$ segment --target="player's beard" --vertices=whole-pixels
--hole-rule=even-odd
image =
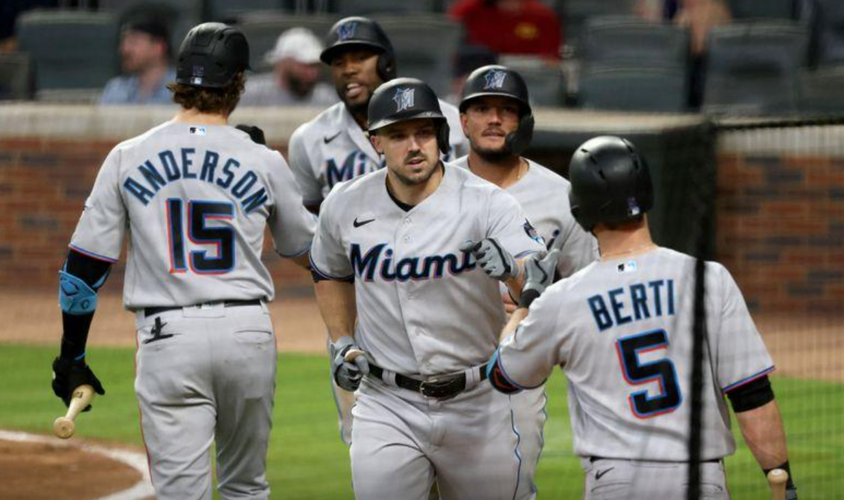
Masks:
[[[489,148],[483,148],[473,147],[474,151],[485,161],[494,164],[505,163],[512,159],[513,155],[506,143],[498,148],[493,149]]]

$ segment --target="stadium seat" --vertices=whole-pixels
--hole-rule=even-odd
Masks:
[[[268,66],[264,59],[264,55],[273,48],[279,36],[285,31],[294,27],[304,27],[310,29],[318,38],[324,38],[331,27],[337,20],[335,16],[309,15],[289,15],[267,12],[250,12],[240,16],[238,25],[248,40],[250,47],[250,64],[253,70],[258,71],[268,70]]]
[[[229,22],[246,13],[258,11],[264,12],[281,11],[284,5],[282,0],[239,0],[236,2],[229,0],[207,0],[207,5],[211,20],[223,22]]]
[[[844,114],[844,75],[844,66],[822,68],[812,72],[807,71],[801,72],[799,84],[799,110],[804,113],[819,114]]]
[[[407,0],[403,1],[391,0],[355,0],[353,1],[342,1],[338,2],[338,12],[341,17],[352,16],[364,16],[375,13],[389,13],[393,14],[410,13],[429,13],[441,11],[441,0]]]
[[[588,20],[584,28],[582,40],[582,59],[589,63],[614,63],[626,65],[643,64],[674,66],[685,67],[688,63],[690,38],[688,30],[672,24],[659,24],[647,22],[639,18],[628,16],[599,16]]]
[[[120,24],[138,13],[156,13],[169,22],[171,46],[175,54],[187,32],[194,26],[200,23],[204,17],[203,6],[203,0],[100,0],[101,10],[114,13]]]
[[[18,22],[18,34],[20,50],[30,56],[34,64],[37,90],[100,88],[118,72],[118,30],[115,18],[111,13],[75,11],[35,10],[22,14]]]
[[[431,86],[439,96],[446,96],[449,92],[453,66],[463,34],[462,26],[442,16],[393,16],[387,17],[375,16],[391,40],[397,55],[397,67],[399,76],[420,78]]]
[[[704,86],[703,111],[711,113],[788,114],[797,112],[797,83],[799,71],[808,65],[808,30],[803,26],[786,22],[767,22],[763,23],[738,23],[714,28],[710,33],[707,50],[708,56]]]
[[[729,0],[728,4],[734,19],[776,19],[789,20],[796,19],[798,12],[798,0]]]
[[[814,24],[815,48],[815,60],[818,65],[837,65],[844,64],[844,0],[814,0],[815,15]]]
[[[25,100],[31,98],[33,89],[32,67],[30,58],[26,54],[15,52],[11,53],[0,53],[0,100]]]
[[[620,15],[633,15],[636,0],[560,0],[562,4],[561,9],[561,24],[563,26],[564,44],[572,48],[576,55],[581,45],[583,27],[588,19],[597,16]]]
[[[580,79],[579,97],[582,108],[606,110],[671,113],[683,112],[687,110],[688,76],[685,67],[648,66],[647,65],[635,66],[630,65],[618,66],[595,64],[586,68]]]

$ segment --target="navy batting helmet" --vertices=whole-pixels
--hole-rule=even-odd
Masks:
[[[396,77],[396,63],[394,49],[386,34],[377,22],[364,17],[347,17],[334,24],[326,36],[324,44],[326,48],[321,52],[320,59],[326,64],[330,64],[333,59],[344,50],[363,47],[376,50],[379,54],[377,66],[378,75],[386,82]]]
[[[191,29],[183,41],[179,51],[176,74],[176,83],[207,88],[221,88],[231,83],[237,73],[249,69],[249,48],[245,36],[236,28],[220,23],[209,22],[201,24]]]
[[[569,167],[569,178],[572,185],[570,200],[572,215],[585,230],[590,231],[599,223],[621,223],[636,218],[651,209],[653,205],[653,189],[648,166],[645,160],[630,142],[622,138],[611,136],[599,136],[586,142],[579,147],[572,158]]]
[[[534,127],[534,123],[527,85],[519,73],[509,68],[499,65],[489,65],[477,69],[470,74],[463,87],[459,109],[464,114],[470,101],[483,96],[502,96],[516,100],[521,108],[520,122],[517,130],[508,134],[505,140],[505,146],[511,154],[520,155],[529,145],[532,139]]]
[[[394,123],[408,120],[428,118],[433,119],[438,127],[437,140],[439,148],[443,153],[447,153],[449,148],[449,129],[446,118],[442,113],[438,98],[433,90],[426,84],[420,80],[412,78],[398,78],[380,86],[373,94],[368,107],[368,129],[370,133]]]

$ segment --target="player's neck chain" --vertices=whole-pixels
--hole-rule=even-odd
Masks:
[[[637,253],[642,253],[642,251],[657,248],[657,245],[653,243],[649,243],[619,251],[612,252],[606,253],[602,253],[600,257],[602,261],[608,258],[615,257]]]

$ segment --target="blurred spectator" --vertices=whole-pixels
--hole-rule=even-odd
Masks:
[[[264,56],[273,67],[273,72],[252,76],[247,79],[245,92],[240,102],[242,106],[304,106],[327,107],[337,102],[338,97],[331,85],[320,81],[321,62],[319,56],[323,49],[321,42],[310,30],[300,27],[289,29],[278,38],[275,48]]]
[[[657,22],[664,20],[672,21],[676,24],[686,27],[690,30],[691,40],[691,54],[696,57],[704,54],[708,33],[713,27],[732,23],[731,11],[725,0],[638,0],[635,11],[641,16],[650,21]]]
[[[15,34],[15,27],[19,15],[28,10],[36,8],[53,8],[58,6],[58,0],[0,0],[0,53],[7,52],[12,52],[16,50],[17,46]]]
[[[122,30],[119,50],[124,75],[113,78],[107,82],[100,99],[99,103],[103,105],[117,105],[172,104],[170,91],[166,88],[166,84],[175,80],[175,71],[170,62],[169,30],[166,22],[159,17],[150,15],[139,15],[127,21]]]
[[[539,0],[460,0],[449,8],[449,16],[463,24],[468,36],[468,43],[484,46],[499,54],[537,55],[549,59],[558,60],[560,56],[560,48],[562,43],[561,24],[555,12]]]

